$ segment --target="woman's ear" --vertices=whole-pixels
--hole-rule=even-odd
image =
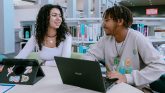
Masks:
[[[47,20],[50,20],[50,16],[51,15],[47,16]]]

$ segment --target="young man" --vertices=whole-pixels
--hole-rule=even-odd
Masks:
[[[133,17],[131,11],[127,8],[123,6],[118,6],[116,5],[110,8],[109,8],[104,12],[103,17],[103,27],[106,34],[106,36],[102,37],[96,44],[92,45],[88,51],[83,57],[84,59],[91,60],[96,60],[105,61],[105,62],[107,69],[107,76],[110,78],[118,78],[118,83],[123,82],[138,86],[151,83],[152,82],[157,79],[163,74],[165,73],[165,62],[161,57],[158,52],[153,46],[149,40],[139,32],[129,28],[132,24],[133,20]],[[140,64],[145,64],[146,66],[142,68],[141,66],[143,66]]]

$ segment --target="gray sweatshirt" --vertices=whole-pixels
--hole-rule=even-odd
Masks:
[[[138,86],[151,83],[152,82],[157,79],[163,74],[165,74],[165,62],[158,51],[154,48],[151,42],[143,35],[139,32],[132,29],[129,29],[128,33],[125,40],[122,43],[124,44],[119,44],[120,48],[122,48],[118,51],[122,50],[121,52],[121,56],[119,66],[121,66],[125,63],[123,63],[126,59],[130,59],[128,60],[131,61],[132,71],[130,74],[125,74],[125,75],[127,79],[127,83]],[[89,50],[88,51],[83,57],[84,59],[89,60],[98,60],[105,61],[106,64],[110,70],[112,70],[114,62],[114,59],[117,55],[117,50],[115,44],[115,38],[111,36],[104,36],[95,44],[90,46]],[[141,56],[142,62],[140,59]],[[145,63],[145,67],[143,66]]]

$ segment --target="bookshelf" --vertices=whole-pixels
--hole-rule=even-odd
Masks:
[[[89,47],[89,45],[96,43],[100,38],[104,34],[101,27],[102,20],[101,15],[105,8],[103,10],[102,4],[103,6],[103,1],[105,1],[106,0],[100,1],[102,0],[80,0],[82,1],[74,0],[68,0],[68,2],[67,9],[68,9],[66,21],[67,22],[72,35],[73,40],[72,47],[72,52],[85,53]]]
[[[133,29],[138,31],[142,33],[144,36],[148,36],[149,31],[149,27],[147,25],[141,24],[132,24],[131,28],[133,28]]]
[[[77,51],[72,51],[75,52],[85,53],[85,52],[88,48],[90,44],[96,43],[101,36],[104,35],[104,34],[101,27],[101,18],[66,18],[66,21],[68,25],[71,32],[73,39],[73,43],[72,41],[73,48],[78,48],[76,49],[72,49]],[[34,33],[35,27],[35,21],[21,21],[21,23],[20,23],[22,28],[20,29],[19,33],[19,37],[21,40],[20,44],[19,47],[20,45],[20,50],[24,47],[26,43],[29,39]],[[76,23],[76,24],[73,23],[77,22]]]
[[[73,46],[72,48],[73,52],[76,52],[85,53],[88,48],[90,44],[93,44],[97,42],[104,34],[104,32],[102,28],[101,29],[102,18],[98,17],[92,17],[90,18],[67,18],[65,19],[68,25],[72,35],[73,39]],[[35,21],[21,21],[21,26],[22,28],[20,32],[21,34],[21,36],[19,36],[22,40],[22,42],[20,44],[20,49],[22,49],[24,45],[34,32],[35,28]],[[143,24],[138,23],[136,24],[135,22],[136,26],[137,26],[135,30],[136,30],[140,29],[142,33],[146,36],[150,36],[149,34],[150,32],[149,26],[146,25],[142,23]],[[154,21],[165,20],[165,18],[152,18],[138,17],[134,17],[134,21],[140,21],[138,20],[149,21]],[[154,42],[152,38],[148,38],[151,39],[152,39],[151,42],[153,42],[154,46],[156,44],[162,44],[165,42],[159,39],[161,38],[154,38]],[[30,30],[29,35],[26,35],[26,31],[28,30],[29,32]],[[142,25],[140,26],[142,27],[137,29],[138,26],[137,25]],[[84,31],[82,31],[80,30],[84,29]],[[79,48],[83,48],[83,49],[79,49]],[[92,38],[94,39],[89,39]],[[81,27],[82,29],[80,29]],[[83,50],[83,52],[81,51]],[[164,41],[164,38],[163,39]]]
[[[165,21],[165,18],[163,17],[134,17],[133,20],[135,21],[139,20],[143,20],[148,21],[146,20],[151,21]]]
[[[101,21],[102,18],[96,18],[93,17],[89,18],[66,18],[66,21]]]
[[[20,33],[21,37],[20,35],[21,39],[26,40],[27,40],[34,34],[35,26],[35,21],[21,21],[21,22],[22,31],[20,32],[21,34]]]
[[[98,0],[69,0],[65,2],[68,4],[62,5],[62,6],[64,13],[65,19],[68,25],[72,32],[71,32],[73,36],[73,47],[74,45],[78,46],[81,45],[85,46],[89,46],[91,44],[95,43],[100,38],[103,33],[104,32],[99,32],[102,30],[101,27],[101,17],[102,11],[104,11],[108,6],[105,4],[111,5],[109,1],[107,0],[102,0],[104,1]],[[26,44],[27,41],[31,36],[34,32],[35,22],[35,20],[32,20],[28,21],[21,21],[21,24],[20,22],[22,29],[20,38],[23,40],[20,44],[22,45],[19,46],[22,48],[20,49],[24,48],[22,47],[21,46],[23,46],[22,44]],[[84,7],[81,9],[78,7],[80,6]],[[85,30],[82,30],[83,29]]]
[[[161,17],[134,17],[134,23],[139,24],[144,24],[142,25],[147,26],[147,34],[144,36],[148,36],[147,37],[156,49],[160,52],[163,52],[159,50],[160,45],[165,44],[165,30],[164,26],[165,22],[165,18]]]
[[[67,18],[69,19],[65,19],[71,23],[77,22],[78,26],[80,24],[94,24],[100,22],[100,28],[96,28],[99,29],[101,29],[100,32],[97,33],[103,33],[97,36],[100,37],[94,40],[90,40],[89,37],[85,35],[83,35],[87,37],[87,39],[78,39],[81,38],[81,34],[80,36],[78,35],[74,35],[74,32],[82,32],[78,30],[75,31],[75,29],[80,28],[78,27],[80,26],[74,27],[76,28],[72,30],[71,28],[71,30],[73,38],[73,51],[76,52],[85,53],[87,49],[88,49],[90,44],[93,44],[97,42],[101,36],[103,36],[104,31],[102,29],[101,28],[102,19],[100,18]],[[142,22],[141,24],[141,19],[142,20],[147,22],[160,21],[165,20],[165,18],[154,18],[138,17],[133,17],[134,21],[140,21],[139,23],[137,23],[135,22],[132,26],[132,28],[140,32],[144,35],[148,37],[153,37],[155,36],[155,32],[153,28],[154,27],[149,27],[153,25],[146,25],[146,24]],[[163,38],[156,38],[152,39],[154,38],[149,38],[153,45],[156,46],[157,46],[158,43],[159,45],[165,43],[163,40],[165,39]],[[94,30],[89,27],[89,31],[88,29],[87,32],[87,35],[91,36],[90,35],[90,33],[88,33],[89,32]],[[88,28],[88,27],[87,25],[87,30]],[[151,33],[153,32],[154,34]],[[98,34],[94,35],[95,36]]]
[[[104,34],[104,32],[101,26],[102,20],[101,16],[104,10],[112,6],[115,2],[116,1],[106,0],[70,0],[66,1],[67,4],[63,7],[65,18],[71,32],[73,39],[73,50],[78,50],[75,52],[80,52],[85,53],[85,52],[88,48],[90,44],[93,44],[97,42]],[[133,24],[142,25],[140,26],[144,28],[139,28],[141,29],[140,32],[141,32],[146,36],[150,35],[150,29],[148,26],[140,22],[148,21],[146,22],[160,21],[165,20],[165,18],[159,18],[137,17],[133,17],[134,21],[139,21],[139,23],[134,22],[136,23]],[[28,40],[28,39],[34,32],[35,21],[25,21],[21,23],[21,24],[24,30],[22,33],[23,40]],[[29,31],[29,29],[27,28],[30,28],[30,33],[25,31],[27,30]],[[77,8],[82,5],[82,9]],[[78,1],[79,2],[81,1],[80,5],[78,5]],[[83,48],[83,49],[79,49],[79,48]],[[27,33],[28,33],[30,34],[28,35]],[[83,52],[81,51],[83,50]]]
[[[19,38],[21,39],[20,46],[20,50],[23,48],[29,39],[34,33],[35,27],[35,21],[21,21],[20,25],[21,23],[21,30],[19,32]]]
[[[69,18],[65,19],[69,22],[66,22],[69,24],[69,28],[73,39],[72,46],[72,52],[85,53],[86,53],[87,49],[88,49],[90,44],[93,44],[97,42],[100,38],[101,37],[104,35],[101,25],[101,18]],[[76,23],[76,24],[73,23],[77,22]]]

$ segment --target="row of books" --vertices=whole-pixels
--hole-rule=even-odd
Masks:
[[[91,44],[87,44],[81,43],[80,44],[72,45],[72,52],[82,53],[86,53],[89,48],[89,45]]]
[[[23,38],[25,39],[29,39],[30,38],[32,33],[31,34],[32,30],[32,26],[30,25],[25,25],[27,26],[23,26]]]
[[[77,26],[70,26],[70,30],[73,37],[73,40],[74,44],[72,46],[72,51],[75,52],[82,53],[86,53],[87,49],[88,51],[89,46],[92,42],[95,43],[104,35],[104,32],[101,26],[101,24],[81,24]],[[142,33],[143,35],[148,36],[148,28],[149,30],[148,26],[147,26],[143,24],[134,24],[130,27]]]
[[[141,24],[132,24],[131,28],[133,28],[133,29],[138,31],[142,33],[143,35],[148,36],[148,32],[149,28],[147,25]]]
[[[69,27],[72,35],[73,37],[73,42],[92,42],[90,41],[94,42],[97,42],[104,34],[104,32],[101,26],[102,25],[98,23],[92,24],[82,24],[84,23],[80,24],[76,26],[71,26]],[[140,32],[146,36],[148,36],[148,33],[149,27],[143,24],[134,24],[130,27]]]
[[[80,24],[76,26],[70,26],[69,28],[71,32],[73,39],[73,41],[78,42],[82,42],[80,41],[84,42],[82,41],[87,42],[90,41],[88,42],[94,41],[95,42],[99,40],[101,36],[102,37],[104,34],[104,33],[102,29],[101,24],[95,23],[97,24]]]

